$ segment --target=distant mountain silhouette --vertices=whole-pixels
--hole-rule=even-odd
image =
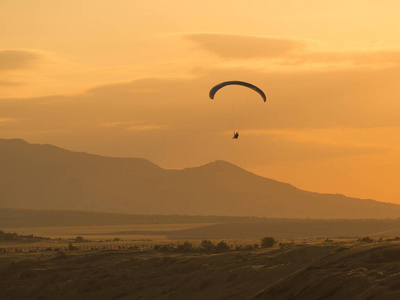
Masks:
[[[298,189],[289,184],[283,183],[256,175],[225,161],[217,161],[198,167],[176,170],[163,169],[147,160],[136,158],[114,158],[69,151],[50,145],[34,145],[19,139],[0,139],[0,207],[7,208],[74,210],[82,210],[139,214],[219,215],[236,216],[252,216],[294,218],[400,218],[400,205],[347,197],[342,195],[314,193]]]

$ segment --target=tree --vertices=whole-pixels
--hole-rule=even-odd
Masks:
[[[214,250],[215,246],[213,242],[209,240],[203,240],[200,244],[199,248],[201,249],[199,250],[206,252],[210,252]]]
[[[188,252],[192,250],[193,250],[193,244],[188,241],[184,241],[184,243],[177,246],[177,250],[181,252]]]
[[[274,238],[272,237],[264,237],[261,241],[261,247],[264,248],[269,248],[274,246],[276,242]]]
[[[229,245],[225,242],[224,241],[220,241],[216,246],[215,248],[217,252],[222,252],[229,251],[230,249]]]

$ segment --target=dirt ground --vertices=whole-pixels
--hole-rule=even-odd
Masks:
[[[302,242],[266,249],[257,249],[250,251],[230,251],[222,253],[202,253],[196,250],[181,254],[176,251],[160,252],[153,250],[116,249],[112,250],[80,250],[60,252],[44,252],[0,253],[0,299],[7,299],[400,299],[400,244],[396,242],[387,242],[361,243],[357,241],[322,241]]]

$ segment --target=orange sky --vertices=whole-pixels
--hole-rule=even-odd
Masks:
[[[195,166],[219,159],[227,160],[253,172],[309,190],[400,203],[400,186],[395,179],[400,178],[400,90],[397,83],[400,76],[400,25],[398,1],[208,1],[180,1],[90,0],[82,1],[0,0],[0,138],[21,138],[32,143],[48,143],[72,150],[111,156],[144,157],[165,168],[181,168]],[[227,80],[241,80],[254,83],[265,91],[268,99],[265,104],[255,92],[244,88],[228,87],[217,94],[214,101],[208,100],[208,91],[214,84]],[[240,129],[240,140],[232,141],[232,131]]]

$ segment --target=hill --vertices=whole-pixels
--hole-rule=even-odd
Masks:
[[[314,193],[298,189],[289,184],[258,176],[230,163],[223,161],[217,161],[198,167],[179,170],[166,170],[142,158],[114,158],[69,151],[50,145],[34,145],[18,139],[6,140],[0,138],[0,164],[2,170],[0,174],[0,208],[14,208],[56,210],[83,210],[105,212],[140,214],[185,215],[213,215],[291,218],[396,218],[400,216],[400,205],[347,197],[343,195]]]
[[[175,251],[163,253],[155,251],[121,250],[73,250],[65,252],[12,253],[4,253],[0,267],[0,299],[7,299],[248,299],[400,299],[400,245],[396,242],[388,242],[362,243],[354,241],[334,242],[291,243],[278,248],[243,251],[231,251],[213,254],[195,252],[179,253]]]

